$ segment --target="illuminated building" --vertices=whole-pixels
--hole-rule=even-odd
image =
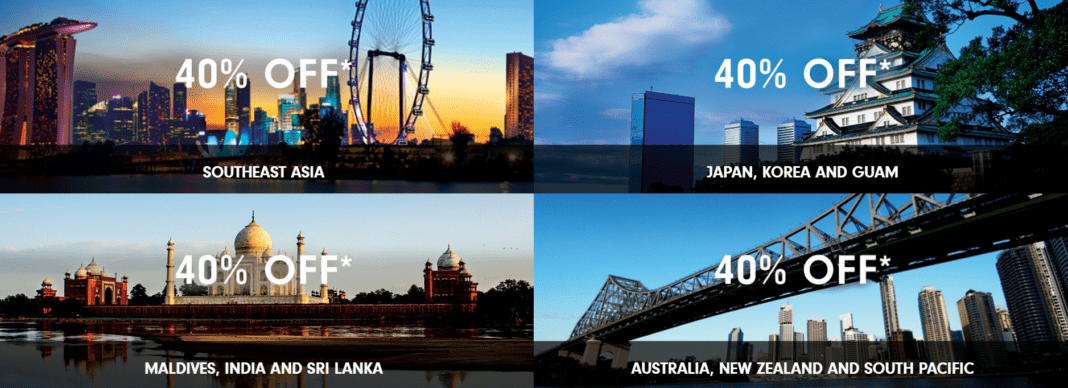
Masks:
[[[185,116],[187,108],[187,89],[184,83],[175,83],[173,86],[173,106],[172,117],[185,119]]]
[[[293,121],[292,117],[302,111],[296,99],[293,95],[284,94],[279,95],[278,104],[278,115],[277,122],[279,131],[285,131],[294,129]]]
[[[327,85],[325,98],[330,104],[329,106],[339,109],[341,108],[341,101],[340,94],[339,81],[338,76],[327,76]],[[320,103],[322,104],[322,100]]]
[[[71,35],[95,28],[97,24],[59,17],[48,23],[41,23],[25,27],[0,40],[0,91],[0,145],[66,145],[71,143],[74,113],[72,109],[73,93],[73,78],[76,40]]]
[[[124,143],[134,141],[134,102],[131,98],[116,95],[112,97],[107,107],[107,120],[110,126],[109,138],[117,143]]]
[[[206,142],[206,120],[203,114],[196,110],[189,110],[186,116],[186,121],[187,131],[185,137],[187,144],[193,144],[197,141]]]
[[[250,127],[251,105],[250,95],[251,87],[251,80],[247,80],[245,87],[237,88],[238,123],[240,128]],[[247,79],[247,74],[243,73]],[[236,79],[234,82],[236,85]]]
[[[72,280],[68,271],[66,275],[64,291],[64,297],[78,300],[84,305],[128,305],[127,282],[127,277],[123,277],[120,282],[92,259],[90,265],[78,268]]]
[[[134,122],[135,126],[134,131],[135,134],[132,140],[136,142],[149,142],[148,128],[149,102],[148,91],[142,91],[138,96],[134,108],[134,112],[135,118]]]
[[[95,83],[79,80],[73,82],[74,95],[72,115],[73,131],[73,144],[81,144],[85,141],[95,142],[92,140],[94,129],[92,117],[88,110],[97,103],[96,88]]]
[[[533,58],[518,52],[506,54],[506,98],[505,135],[509,138],[521,137],[526,140],[533,140]]]
[[[239,113],[240,109],[238,103],[238,88],[232,83],[224,87],[225,101],[225,129],[237,135],[240,127],[240,120]]]
[[[169,120],[171,116],[171,107],[170,92],[167,88],[157,85],[153,82],[150,82],[148,116],[148,133],[150,137],[149,143],[156,144],[165,144],[169,131]]]
[[[250,139],[250,144],[259,145],[263,145],[267,144],[267,136],[271,124],[271,120],[267,115],[265,111],[258,107],[254,110],[252,126],[252,135]]]
[[[293,82],[293,95],[296,99],[299,107],[299,111],[302,112],[307,109],[306,100],[306,87],[300,87],[301,76],[299,70],[297,70]]]
[[[477,283],[471,281],[472,276],[470,271],[466,269],[464,260],[451,250],[451,245],[439,258],[436,270],[432,269],[432,261],[426,260],[424,271],[424,280],[425,302],[430,303],[472,303],[477,302]]]

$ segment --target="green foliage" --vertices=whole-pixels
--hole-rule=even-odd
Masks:
[[[1068,144],[1068,57],[1068,3],[1064,2],[1047,9],[1039,9],[1033,0],[1025,7],[1017,0],[906,0],[906,6],[917,12],[928,14],[937,27],[953,29],[968,21],[981,17],[1001,17],[1015,23],[1008,28],[995,27],[985,42],[979,36],[962,49],[958,59],[946,63],[935,80],[935,91],[939,98],[932,113],[936,117],[942,117],[961,100],[970,97],[983,96],[975,110],[976,117],[985,117],[996,123],[1004,123],[1008,130],[1019,133],[1018,141],[1027,144]],[[939,136],[942,141],[950,140],[965,128],[955,119],[939,126]],[[922,31],[917,41],[930,45],[938,42],[935,28]]]

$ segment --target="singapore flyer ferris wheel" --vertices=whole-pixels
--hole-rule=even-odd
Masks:
[[[353,136],[353,140],[361,140],[365,144],[383,143],[404,145],[435,137],[435,133],[444,131],[444,126],[429,100],[429,78],[433,68],[432,53],[435,43],[432,33],[434,17],[430,11],[429,0],[358,0],[356,4],[356,12],[352,24],[352,34],[349,43],[349,84],[352,117],[360,133]],[[438,132],[427,118],[426,108],[431,109],[440,126]]]

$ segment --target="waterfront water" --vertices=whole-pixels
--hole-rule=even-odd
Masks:
[[[471,387],[529,386],[533,380],[533,372],[481,370],[389,370],[390,361],[383,360],[384,374],[365,375],[300,373],[296,374],[225,374],[222,362],[264,362],[269,369],[270,362],[284,360],[266,348],[253,346],[244,352],[222,354],[193,350],[176,351],[157,341],[142,336],[105,333],[95,325],[64,325],[35,322],[0,322],[0,387],[50,387],[73,386],[128,387],[288,387],[374,386],[379,387]],[[397,337],[401,341],[408,337],[427,337],[427,329],[408,324],[390,327],[356,327],[304,325],[257,325],[253,332],[293,335],[352,337]],[[220,375],[162,375],[146,374],[146,362],[214,362]],[[323,354],[299,362],[303,364],[313,361],[333,363],[346,361],[346,346],[323,347]],[[504,338],[511,335],[488,329],[469,331],[429,334],[451,338]],[[210,330],[201,327],[196,334]],[[427,357],[442,357],[431,352]],[[241,347],[240,342],[227,346]]]
[[[54,176],[11,178],[0,179],[0,192],[40,193],[531,193],[535,185],[531,182],[446,182],[387,180],[288,180],[262,179],[210,179],[197,175],[161,174],[128,174],[118,175]]]

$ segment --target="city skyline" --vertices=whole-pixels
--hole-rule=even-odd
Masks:
[[[381,196],[317,195],[311,205],[303,195],[258,195],[208,194],[191,197],[179,195],[7,195],[0,211],[7,238],[0,250],[0,272],[10,275],[8,281],[0,286],[0,295],[33,294],[45,277],[58,284],[67,270],[72,273],[95,258],[109,273],[129,276],[131,286],[142,283],[152,294],[164,288],[167,239],[175,240],[176,257],[214,255],[225,249],[234,250],[234,236],[248,223],[253,210],[257,221],[272,237],[274,250],[296,254],[296,234],[304,234],[308,252],[318,253],[325,248],[330,254],[353,257],[353,267],[342,268],[330,277],[330,287],[345,290],[349,296],[381,289],[404,293],[413,284],[421,286],[425,260],[435,259],[451,246],[473,272],[482,292],[509,278],[533,282],[532,196],[528,195],[495,196],[491,195],[399,195]],[[65,220],[57,225],[53,219]]]
[[[352,17],[355,10],[351,3],[338,3],[335,11],[327,7],[303,7],[292,3],[260,4],[253,8],[237,4],[202,2],[176,4],[147,2],[118,5],[108,2],[65,2],[44,4],[19,4],[23,11],[0,16],[5,35],[25,26],[63,16],[100,23],[90,34],[80,34],[74,79],[97,83],[98,101],[118,95],[134,98],[152,82],[170,88],[184,59],[193,58],[195,63],[204,58],[246,60],[240,69],[251,77],[251,108],[262,108],[275,117],[277,95],[288,93],[288,89],[272,89],[263,78],[263,72],[270,59],[284,58],[294,62],[299,58],[347,60]],[[490,127],[503,128],[505,108],[505,69],[500,60],[509,52],[533,52],[530,38],[533,34],[532,1],[435,4],[435,49],[432,100],[445,122],[460,121],[467,125],[480,141],[487,140]],[[220,128],[225,126],[223,78],[214,88],[205,90],[195,83],[188,91],[188,108],[205,113],[209,127]],[[466,27],[472,25],[492,25],[507,18],[509,27],[492,34],[483,34]],[[317,76],[308,80],[309,105],[326,94]],[[322,20],[318,28],[301,28],[301,20]],[[253,23],[233,23],[229,15],[244,15]],[[219,42],[212,45],[192,44],[196,42]],[[348,92],[343,91],[342,99],[346,101]],[[440,133],[448,128],[434,128]],[[276,27],[292,25],[291,29]]]
[[[663,286],[697,270],[715,264],[726,254],[734,254],[768,238],[774,233],[791,229],[841,199],[842,195],[721,195],[714,203],[684,196],[647,196],[631,199],[607,195],[591,195],[578,198],[536,197],[535,233],[538,241],[553,241],[553,244],[539,244],[538,274],[553,273],[553,277],[538,277],[539,287],[534,302],[540,318],[535,340],[554,341],[568,338],[573,327],[603,284],[605,275],[613,275],[636,280],[651,288]],[[917,296],[924,286],[933,286],[955,302],[971,289],[991,293],[998,307],[1006,304],[995,265],[997,252],[894,274],[900,328],[912,331],[917,338],[922,338]],[[867,285],[852,284],[790,297],[790,303],[794,305],[793,322],[806,322],[810,319],[825,319],[829,330],[839,331],[837,316],[848,313],[853,315],[853,326],[866,333],[884,337],[884,320],[879,282],[869,278]],[[764,338],[780,331],[774,317],[783,301],[771,301],[642,337],[637,341],[667,341],[722,340],[732,328],[740,326],[749,338]],[[568,232],[583,224],[600,225],[574,237]],[[949,316],[957,316],[956,305],[946,307]],[[961,330],[960,322],[949,321],[951,330]],[[721,224],[698,222],[694,220],[714,220]],[[651,265],[666,260],[672,265]],[[955,273],[953,278],[945,278],[944,273]],[[624,244],[618,237],[628,236]],[[858,301],[844,305],[843,300]],[[678,225],[702,225],[693,228]]]

